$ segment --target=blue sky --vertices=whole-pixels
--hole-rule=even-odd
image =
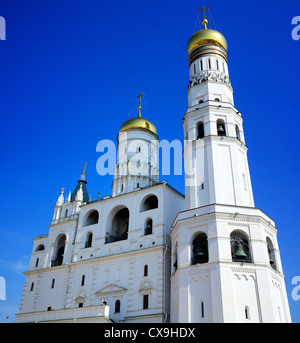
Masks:
[[[156,124],[160,139],[183,139],[182,118],[187,107],[188,69],[186,43],[194,31],[198,9],[204,5],[198,1],[123,1],[105,2],[94,0],[46,0],[40,1],[0,0],[0,16],[5,17],[7,28],[6,41],[0,41],[0,64],[1,166],[0,273],[6,280],[6,301],[0,301],[0,323],[9,315],[8,322],[13,321],[19,306],[33,241],[35,236],[47,233],[53,214],[53,208],[62,187],[67,191],[75,189],[85,161],[89,193],[95,199],[100,190],[102,196],[111,194],[112,176],[99,177],[95,168],[100,154],[96,152],[96,144],[103,139],[116,139],[121,124],[137,112],[136,96],[142,91],[145,95],[142,114]],[[299,224],[299,130],[300,126],[299,93],[300,70],[299,66],[300,42],[292,39],[292,18],[300,15],[300,4],[298,0],[278,1],[253,1],[249,2],[216,0],[212,4],[210,25],[223,33],[229,45],[229,71],[234,93],[235,105],[244,118],[244,126],[255,204],[275,220],[293,322],[300,322],[300,302],[292,299],[292,277],[300,275],[299,258],[300,229]],[[184,189],[183,176],[166,176],[167,182],[183,193]]]

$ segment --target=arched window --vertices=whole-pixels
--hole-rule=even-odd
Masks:
[[[92,246],[92,242],[93,236],[92,232],[89,232],[86,237],[85,246],[85,248],[88,248]]]
[[[121,306],[120,300],[116,300],[115,305],[115,313],[120,313],[120,304]]]
[[[148,265],[145,265],[144,268],[144,276],[148,276]]]
[[[97,224],[99,219],[99,214],[97,210],[95,210],[91,212],[87,217],[85,221],[85,225],[83,226],[87,226]]]
[[[45,249],[43,244],[42,244],[38,245],[38,246],[35,251],[38,252],[39,251],[43,251]]]
[[[197,125],[197,139],[200,139],[204,137],[204,126],[203,122],[199,122]]]
[[[238,230],[236,230],[231,233],[230,237],[231,249],[232,261],[237,262],[242,262],[251,263],[251,257],[248,240],[246,234]]]
[[[152,233],[153,222],[152,219],[148,219],[146,222],[145,229],[145,235],[153,234]]]
[[[142,200],[141,208],[141,212],[158,208],[158,198],[154,195],[150,195],[152,196],[148,196],[143,202]]]
[[[117,241],[126,240],[128,236],[129,218],[129,211],[127,208],[123,208],[118,211],[113,217],[111,222],[111,226],[108,230],[106,239],[106,243],[116,242]]]
[[[63,261],[65,248],[66,237],[63,233],[63,236],[62,234],[58,240],[57,239],[56,251],[54,255],[54,259],[52,261],[51,266],[57,266],[62,265]]]
[[[238,125],[235,125],[236,137],[239,141],[241,141],[240,136],[240,131]]]
[[[68,209],[66,209],[65,212],[65,217],[69,216],[68,215]]]
[[[193,241],[193,249],[192,264],[204,263],[208,262],[208,246],[207,237],[205,233],[199,233]]]
[[[219,119],[218,121],[217,119],[217,132],[218,136],[226,136],[225,124],[223,120]]]
[[[269,260],[269,262],[272,268],[276,270],[277,269],[276,264],[275,255],[272,241],[271,240],[268,236],[266,240],[267,241],[267,245]]]

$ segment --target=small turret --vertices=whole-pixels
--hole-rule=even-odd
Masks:
[[[64,202],[64,194],[63,196],[64,192],[64,188],[62,188],[60,196],[59,195],[58,199],[56,203],[56,206],[61,206]]]
[[[89,197],[86,185],[87,183],[87,181],[85,181],[85,173],[86,165],[87,165],[85,162],[83,171],[81,174],[80,180],[79,180],[77,185],[71,196],[70,202],[74,202],[76,199],[77,201],[76,197],[79,190],[81,187],[82,196],[82,200],[80,201],[87,203],[89,202]]]

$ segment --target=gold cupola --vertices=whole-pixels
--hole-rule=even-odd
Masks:
[[[208,7],[204,7],[197,12],[203,11],[203,18],[202,22],[203,26],[203,29],[198,31],[192,35],[188,41],[187,46],[187,51],[188,55],[189,63],[190,64],[202,55],[210,53],[218,54],[227,60],[227,53],[228,47],[227,42],[224,36],[219,32],[215,30],[211,29],[207,29],[207,25],[208,21],[205,16],[205,9],[210,8]]]
[[[131,129],[140,129],[147,130],[151,132],[157,136],[157,131],[156,127],[151,121],[141,117],[141,97],[145,94],[140,93],[138,97],[139,99],[138,116],[134,118],[132,118],[128,120],[123,123],[120,129],[120,132]]]
[[[187,44],[187,50],[188,54],[195,48],[205,44],[212,44],[217,45],[222,47],[227,51],[228,48],[226,39],[225,38],[220,32],[210,29],[205,29],[198,31],[190,37],[190,38]]]

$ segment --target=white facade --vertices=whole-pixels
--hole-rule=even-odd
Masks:
[[[188,108],[185,114],[183,125],[185,137],[184,157],[185,165],[185,211],[178,214],[174,222],[171,235],[172,243],[171,310],[171,322],[199,323],[206,322],[220,323],[239,322],[290,322],[291,320],[277,240],[277,232],[274,222],[260,210],[254,207],[254,203],[241,114],[234,106],[233,93],[228,73],[227,54],[222,40],[211,41],[221,35],[215,32],[210,35],[211,40],[206,37],[205,42],[193,48],[189,53],[190,69],[190,81],[188,93]],[[203,35],[207,34],[204,28]]]
[[[186,322],[191,323],[212,322],[217,323],[228,322],[290,322],[291,320],[276,235],[277,231],[272,220],[259,209],[253,208],[214,204],[186,211],[179,213],[174,223],[174,228],[171,235],[172,239],[171,322]],[[244,233],[248,239],[251,253],[251,262],[233,261],[230,236],[235,232]],[[208,263],[193,264],[193,241],[199,233],[205,233],[208,241]],[[270,264],[267,242],[268,237],[273,244],[276,266],[275,270]],[[178,268],[173,268],[176,261]]]
[[[234,106],[232,86],[229,77],[226,49],[206,37],[198,51],[191,50],[189,57],[190,80],[188,94],[188,105],[183,124],[185,142],[184,151],[185,173],[185,198],[164,181],[159,184],[159,173],[157,167],[158,142],[155,127],[151,122],[143,123],[140,115],[141,103],[140,99],[138,119],[134,119],[120,130],[117,162],[114,172],[112,195],[96,201],[89,201],[86,185],[84,169],[75,191],[65,199],[63,189],[57,201],[49,233],[35,238],[19,312],[16,316],[16,322],[126,322],[174,323],[287,322],[291,320],[274,221],[259,209],[255,208],[250,176],[241,114]]]
[[[184,208],[184,197],[165,182],[153,186],[122,195],[81,205],[79,213],[53,220],[48,234],[35,238],[29,268],[27,272],[23,295],[19,313],[16,317],[16,322],[45,321],[72,321],[73,314],[77,322],[161,322],[169,321],[170,295],[170,238],[171,224],[177,213]],[[119,211],[127,208],[129,212],[128,238],[117,241],[109,241],[107,233],[111,230],[115,216]],[[61,264],[57,257],[59,242],[62,237],[65,245]],[[157,207],[150,208],[144,204],[152,195],[158,199]],[[152,219],[152,232],[147,231],[146,224]],[[148,296],[148,307],[143,304],[145,295]],[[64,213],[63,205],[68,206],[68,202],[64,202],[60,213]],[[116,301],[121,304],[116,312]],[[87,238],[92,234],[91,241]]]

